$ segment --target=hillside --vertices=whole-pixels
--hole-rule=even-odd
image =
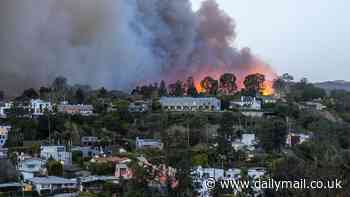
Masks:
[[[348,81],[338,80],[336,81],[328,81],[324,82],[314,83],[314,85],[320,88],[322,88],[328,91],[335,90],[343,90],[350,91],[350,82]]]

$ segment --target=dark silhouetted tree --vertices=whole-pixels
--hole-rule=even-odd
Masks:
[[[193,77],[189,77],[187,80],[187,96],[191,96],[194,97],[198,96],[198,93],[194,83]]]
[[[184,94],[183,85],[181,81],[179,79],[176,83],[175,90],[175,96],[183,96]]]
[[[0,91],[0,101],[4,100],[4,95],[5,97],[4,91]]]
[[[38,99],[39,97],[39,96],[35,89],[31,88],[30,89],[24,90],[23,94],[22,95],[23,98],[34,99]]]
[[[266,151],[270,152],[275,151],[280,152],[282,147],[284,146],[286,142],[287,131],[286,122],[281,119],[274,119],[267,121],[263,122],[260,129],[259,128],[258,137],[261,145]]]
[[[58,77],[53,81],[52,86],[53,90],[56,91],[62,91],[66,90],[68,86],[67,79],[64,77],[60,76]]]
[[[63,165],[59,162],[52,159],[49,159],[48,164],[47,162],[48,175],[51,176],[63,176]]]
[[[159,91],[159,96],[166,96],[168,94],[167,91],[166,85],[164,80],[162,80],[160,84]]]
[[[84,104],[85,100],[85,94],[83,90],[79,88],[76,92],[75,97],[77,103],[80,104]]]
[[[51,91],[51,89],[47,87],[40,87],[39,92],[41,100],[42,99],[46,99],[50,93]]]
[[[108,92],[103,86],[100,90],[99,88],[98,96],[102,98],[104,98],[108,96]]]
[[[183,85],[182,81],[178,80],[176,83],[172,84],[169,85],[169,94],[172,96],[176,96],[178,97],[183,96],[185,91]]]
[[[284,73],[281,77],[282,79],[288,83],[292,82],[294,79],[295,78],[291,75],[287,73]]]
[[[236,76],[234,74],[230,73],[226,73],[222,75],[221,76],[219,81],[220,81],[219,91],[224,94],[229,95],[231,95],[236,92],[237,88],[236,81]]]
[[[200,83],[202,89],[204,89],[205,93],[208,95],[216,95],[219,87],[218,88],[219,84],[218,81],[213,79],[213,78],[208,76],[204,78]]]
[[[233,131],[234,117],[233,113],[229,112],[225,112],[222,116],[220,122],[220,126],[218,130],[218,137],[217,139],[219,151],[220,154],[227,154],[230,149],[230,139],[233,139],[235,136],[234,129]]]
[[[263,86],[265,81],[265,77],[263,74],[257,73],[256,74],[252,74],[247,76],[246,77],[244,81],[245,89],[248,94],[252,96],[254,96],[258,94],[263,90]]]

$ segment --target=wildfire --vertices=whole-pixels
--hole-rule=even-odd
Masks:
[[[198,93],[203,92],[203,88],[201,86],[199,82],[195,84],[195,85],[197,92],[200,92]]]
[[[215,68],[211,66],[203,66],[201,70],[195,73],[194,72],[195,86],[198,92],[202,92],[204,91],[199,82],[207,76],[210,76],[217,80],[219,79],[221,75],[227,72],[228,73],[233,73],[236,75],[237,79],[237,86],[239,90],[245,87],[244,86],[243,82],[245,77],[250,74],[259,73],[264,74],[266,78],[266,80],[263,85],[262,94],[264,96],[268,96],[274,94],[273,84],[273,80],[277,77],[276,73],[269,67],[264,65],[265,64],[259,64],[257,65],[256,65],[250,69],[243,72],[238,70],[238,72],[227,69],[221,67]]]
[[[265,81],[263,86],[262,93],[263,96],[268,96],[274,94],[273,83],[272,81]]]

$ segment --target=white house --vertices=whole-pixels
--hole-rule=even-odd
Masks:
[[[61,113],[65,113],[67,114],[74,115],[78,114],[84,116],[88,116],[93,115],[93,113],[94,107],[91,105],[81,105],[83,104],[76,105],[72,105],[65,103],[57,106],[57,111]]]
[[[6,116],[6,110],[7,110],[11,109],[14,105],[13,102],[4,102],[6,103],[2,103],[0,107],[0,118],[6,118],[7,114]]]
[[[309,101],[311,102],[305,102],[304,105],[305,108],[314,109],[320,111],[321,111],[327,108],[326,106],[319,102],[313,102]]]
[[[128,107],[128,111],[134,113],[141,113],[149,111],[149,107],[151,104],[151,102],[149,101],[148,101],[141,100],[137,101],[130,103]]]
[[[8,138],[8,135],[11,129],[11,126],[0,126],[0,148],[2,148],[5,144]]]
[[[98,141],[99,143],[98,137],[92,136],[83,136],[81,139],[81,145],[84,146],[93,146],[97,145]]]
[[[239,169],[229,169],[227,170],[215,168],[202,168],[200,165],[192,170],[191,174],[193,182],[194,189],[198,194],[201,197],[210,197],[210,191],[207,186],[206,181],[210,178],[214,178],[215,180],[226,179],[233,179],[238,180],[241,176],[241,170]]]
[[[217,168],[202,168],[200,165],[194,172],[195,178],[204,179],[213,178],[217,179],[224,178],[225,176],[225,170]]]
[[[71,152],[67,152],[65,146],[41,146],[41,148],[40,157],[45,160],[47,160],[51,158],[57,161],[59,161],[65,165],[71,165],[72,163],[72,154]]]
[[[73,153],[75,151],[81,152],[83,158],[89,158],[99,156],[105,155],[104,151],[103,151],[102,147],[94,146],[81,146],[83,147],[77,146],[78,147],[74,147],[71,149]]]
[[[78,189],[78,184],[76,179],[67,179],[59,177],[51,176],[47,176],[49,177],[35,177],[27,181],[32,185],[33,191],[33,192],[37,192],[39,196],[41,196],[51,194],[69,193],[76,192]]]
[[[200,197],[210,197],[210,191],[207,186],[206,182],[209,178],[213,178],[217,181],[221,179],[222,180],[228,179],[229,180],[237,180],[241,179],[241,174],[242,170],[237,168],[225,170],[224,169],[210,168],[202,168],[200,165],[192,170],[191,174],[195,191],[199,194]],[[254,180],[259,179],[265,176],[266,176],[267,172],[265,168],[259,167],[255,167],[253,168],[249,168],[248,171],[248,176]],[[257,189],[259,188],[253,188],[255,192],[255,194],[259,194],[260,190]],[[233,194],[237,194],[240,191],[236,190]]]
[[[91,189],[94,193],[98,192],[102,192],[99,190],[103,190],[103,186],[98,186],[96,185],[107,183],[105,182],[119,183],[117,178],[113,176],[85,176],[83,177],[79,177],[79,185],[78,185],[80,193],[81,192],[89,192]]]
[[[255,167],[253,168],[249,168],[248,171],[248,176],[252,178],[254,180],[259,180],[263,179],[263,177],[267,176],[267,170],[265,168],[261,167]],[[252,188],[254,192],[254,196],[261,196],[263,195],[263,191],[259,188],[254,187]]]
[[[221,101],[218,99],[214,97],[205,97],[201,98],[201,97],[196,98],[192,97],[161,97],[160,99],[160,103],[163,109],[167,111],[216,111],[216,112],[221,110]]]
[[[242,96],[241,96],[240,100],[236,101],[231,101],[230,104],[229,108],[232,109],[237,109],[237,108],[241,110],[254,110],[258,111],[261,110],[262,105],[261,100],[256,99],[256,97]]]
[[[51,102],[44,101],[39,99],[32,99],[31,102],[32,115],[37,116],[43,115],[44,113],[44,112],[48,111],[52,111],[52,107]]]
[[[0,146],[0,159],[7,159],[8,157],[8,148],[1,148]]]
[[[249,168],[248,171],[248,176],[256,180],[257,179],[259,179],[266,175],[267,172],[265,168],[261,167],[255,167],[253,168]]]
[[[237,180],[241,178],[241,170],[236,168],[232,169],[228,169],[225,173],[225,178],[230,179],[232,179]]]
[[[210,191],[207,186],[206,181],[210,178],[214,178],[215,180],[222,179],[225,177],[225,172],[223,169],[211,168],[202,168],[201,166],[197,166],[191,173],[193,182],[194,189],[198,194],[198,196],[203,197],[209,197],[210,195]]]
[[[254,151],[255,149],[255,145],[257,144],[255,134],[242,134],[241,138],[235,140],[232,144],[233,147],[236,151],[245,149],[250,151]]]
[[[139,149],[158,149],[162,150],[164,145],[159,139],[140,139],[138,136],[136,139],[136,148]]]
[[[36,176],[41,175],[46,173],[46,161],[42,159],[36,158],[29,158],[31,159],[20,160],[18,163],[17,167],[19,172],[22,174],[23,178],[25,181],[35,177]]]
[[[126,161],[118,163],[115,166],[115,177],[120,178],[122,178],[126,180],[131,179],[133,175],[131,170],[128,166],[129,161],[126,160]]]

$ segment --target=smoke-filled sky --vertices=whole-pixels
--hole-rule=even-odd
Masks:
[[[335,80],[337,79],[350,80],[350,23],[349,16],[350,1],[346,0],[284,0],[280,1],[276,0],[217,0],[218,4],[230,15],[235,18],[237,25],[237,39],[236,43],[241,46],[248,46],[263,59],[273,66],[280,73],[287,72],[292,73],[297,79],[304,76],[313,81]],[[195,9],[199,8],[199,3],[203,0],[192,0]]]
[[[313,80],[346,79],[345,73],[349,73],[347,53],[349,48],[346,29],[349,25],[343,13],[346,6],[336,2],[326,6],[325,0],[313,0],[297,4],[292,1],[247,1],[205,0],[135,0],[1,0],[0,7],[0,88],[10,92],[18,92],[26,88],[48,85],[56,76],[66,76],[71,83],[89,84],[94,87],[129,90],[138,84],[158,81],[163,79],[169,82],[193,76],[196,82],[207,75],[216,77],[225,72],[234,72],[240,79],[246,75],[256,72],[261,72],[271,79],[275,74],[272,68],[277,68],[278,73],[289,72],[299,77],[306,76]]]

